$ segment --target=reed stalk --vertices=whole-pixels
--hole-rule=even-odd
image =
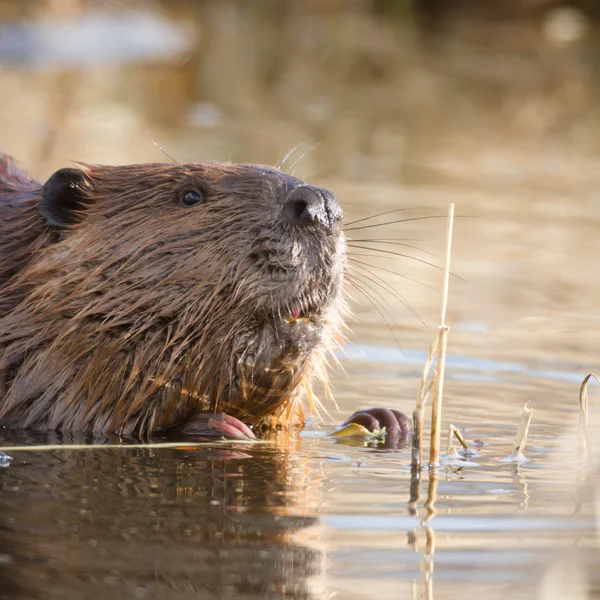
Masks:
[[[421,380],[415,411],[413,413],[413,432],[411,458],[412,467],[419,469],[422,463],[422,443],[425,405],[435,381],[435,376],[428,381],[429,374],[437,353],[439,340],[436,336],[436,338],[429,348],[428,356],[424,365]]]
[[[129,444],[58,444],[42,445],[20,446],[4,446],[0,447],[1,452],[34,451],[81,450],[89,450],[112,449],[129,450],[148,449],[187,448],[191,449],[220,446],[230,446],[266,444],[270,442],[263,440],[223,440],[225,439],[203,442],[186,442],[188,441],[174,442],[141,443]]]
[[[443,274],[443,282],[440,312],[437,371],[434,399],[432,405],[430,454],[429,459],[430,468],[436,468],[439,464],[441,432],[442,405],[446,358],[447,339],[449,329],[446,323],[450,270],[452,240],[454,213],[454,204],[449,204],[446,237],[446,250]]]

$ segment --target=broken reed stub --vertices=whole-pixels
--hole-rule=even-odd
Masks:
[[[505,462],[518,463],[527,462],[529,459],[525,457],[523,452],[527,439],[530,425],[533,414],[533,409],[528,408],[528,403],[524,406],[514,444],[514,449],[512,453],[501,461]]]
[[[459,430],[453,425],[449,424],[448,428],[448,432],[447,453],[451,453],[452,450],[455,450],[453,444],[453,439],[456,438],[462,447],[463,451],[467,454],[473,454],[468,445],[468,444]]]
[[[579,398],[580,410],[578,443],[579,447],[579,456],[584,457],[586,456],[589,444],[588,435],[588,409],[589,405],[588,400],[588,393],[587,391],[590,379],[593,378],[600,384],[600,379],[593,373],[589,373],[583,380],[580,387]]]

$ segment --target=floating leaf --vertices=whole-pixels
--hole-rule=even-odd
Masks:
[[[336,430],[330,434],[331,437],[340,438],[352,438],[361,437],[367,439],[385,438],[386,432],[385,427],[378,430],[370,431],[360,424],[354,423],[350,423]]]

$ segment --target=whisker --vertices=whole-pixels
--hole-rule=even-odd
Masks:
[[[310,148],[293,162],[288,173],[290,173],[293,177],[294,171],[294,167],[306,156],[311,152],[317,148],[321,143],[322,142],[319,142]]]
[[[354,280],[349,276],[346,280],[351,285],[362,295],[370,302],[377,311],[383,320],[386,325],[399,348],[404,356],[404,352],[401,346],[397,337],[385,316],[382,310],[385,310],[385,307],[381,306],[381,308],[377,305],[376,300],[361,287],[358,282]],[[392,320],[397,328],[398,326],[392,318]]]
[[[414,221],[434,219],[446,218],[446,215],[432,215],[428,216],[414,217],[411,218],[396,220],[378,224],[374,224],[366,225],[358,227],[352,227],[344,228],[344,231],[351,231],[361,229],[372,228],[377,227],[381,227],[398,223],[402,223]]]
[[[345,191],[351,187],[351,184],[347,184],[338,190],[337,191],[331,190],[334,194],[336,197],[341,194]]]
[[[390,284],[377,275],[370,273],[366,273],[354,271],[354,273],[363,277],[371,281],[385,291],[385,290],[404,305],[423,325],[427,327],[426,323],[420,317],[407,299],[390,285]],[[359,267],[361,268],[367,270],[363,267]]]
[[[183,166],[180,163],[169,154],[168,154],[164,148],[155,141],[153,137],[149,135],[146,131],[142,129],[142,133],[148,137],[148,138],[156,148],[174,163],[179,166]]]
[[[368,277],[368,272],[359,271],[360,266],[357,265],[357,269],[349,265],[348,271],[345,274],[346,277],[362,277],[368,281],[361,281],[361,283],[367,287],[373,294],[377,294],[379,301],[382,305],[389,306],[389,303],[383,299],[388,299],[381,293],[380,289],[384,292],[388,292],[396,300],[402,302],[402,298],[395,295],[397,294],[393,287],[391,292],[387,289],[383,287],[381,283],[374,281]],[[371,285],[367,283],[371,281]]]
[[[377,252],[381,254],[387,254],[392,256],[396,256],[410,259],[427,265],[438,270],[443,270],[443,267],[436,265],[435,264],[420,258],[408,255],[401,253],[388,250],[375,248],[364,246],[356,246],[349,243],[348,246],[354,248],[367,250]],[[452,276],[465,283],[466,283],[466,280],[459,276],[453,273],[451,273]]]
[[[388,257],[382,256],[379,254],[372,254],[367,251],[364,251],[360,248],[350,247],[352,248],[347,248],[347,256],[352,259],[356,257],[365,258],[374,258],[380,260],[386,259],[389,260],[394,260]],[[375,251],[378,249],[372,249]],[[352,252],[349,251],[352,250]]]
[[[433,257],[441,261],[443,260],[441,257],[429,251],[416,246],[400,242],[404,240],[388,239],[349,239],[349,241],[361,242],[366,243],[375,243],[388,244],[397,246],[401,246],[417,250]]]
[[[367,246],[357,245],[352,244],[348,242],[347,246],[351,248],[361,249],[388,255],[401,257],[417,261],[432,267],[438,270],[442,270],[442,267],[430,262],[423,259],[405,254],[399,252],[395,252],[390,250],[371,247]]]
[[[346,225],[354,225],[354,224],[374,219],[383,216],[394,213],[407,211],[414,210],[435,210],[430,207],[414,207],[412,208],[402,208],[390,210],[383,212],[367,217],[359,219],[346,223]]]
[[[302,141],[295,146],[284,156],[282,160],[277,162],[275,166],[280,171],[287,160],[290,156],[292,154],[302,145]]]
[[[366,267],[379,269],[380,270],[392,274],[423,286],[433,290],[437,289],[435,287],[400,273],[400,272],[389,269],[370,263],[363,261],[358,260],[354,257],[350,256],[352,262]],[[371,256],[369,255],[359,255],[362,256]]]

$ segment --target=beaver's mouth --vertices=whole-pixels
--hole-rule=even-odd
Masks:
[[[304,309],[299,305],[292,308],[289,313],[289,314],[283,319],[289,323],[294,323],[311,322],[316,316],[315,312],[310,312]]]
[[[271,246],[266,252],[264,246],[250,254],[255,269],[258,265],[262,285],[257,307],[258,311],[272,320],[298,327],[300,325],[312,325],[319,329],[326,325],[329,309],[341,293],[341,280],[343,272],[343,251],[327,249],[322,251],[326,258],[319,256],[317,244],[305,246],[297,242],[292,247],[276,248],[277,254]],[[294,331],[286,327],[285,332]],[[301,328],[304,335],[305,329]]]
[[[309,298],[299,298],[280,313],[284,321],[291,324],[314,323],[318,321],[322,316],[325,309],[325,302],[320,301],[316,298],[313,297]]]

